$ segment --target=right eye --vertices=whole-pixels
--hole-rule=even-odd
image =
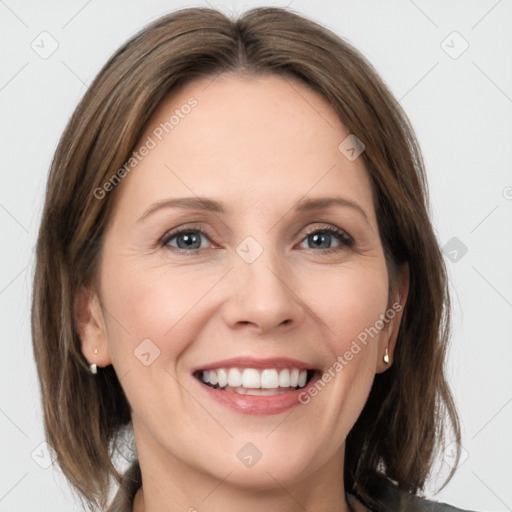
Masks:
[[[202,245],[202,237],[209,241],[207,234],[203,231],[198,229],[185,228],[173,231],[165,235],[160,244],[164,247],[169,248],[173,251],[183,254],[189,252],[192,254],[197,254],[199,250],[208,247],[208,243],[206,246]]]

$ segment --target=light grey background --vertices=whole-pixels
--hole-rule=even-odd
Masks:
[[[429,487],[430,496],[462,508],[485,511],[512,510],[511,430],[512,420],[512,60],[512,0],[447,1],[293,0],[289,7],[324,24],[356,46],[371,61],[409,114],[424,153],[431,191],[432,217],[442,246],[450,242],[445,253],[453,292],[453,341],[449,359],[450,377],[463,427],[463,462],[452,481],[437,495],[433,496],[434,477]],[[2,366],[0,392],[0,512],[80,510],[60,472],[51,462],[44,441],[40,400],[30,336],[30,303],[35,244],[48,168],[60,135],[72,111],[101,66],[120,44],[150,21],[171,10],[187,6],[207,6],[207,2],[150,1],[46,1],[0,0],[0,135],[1,139],[0,224],[2,239],[0,255],[0,299]],[[235,14],[257,5],[287,5],[287,1],[210,1],[210,5]],[[439,474],[446,474],[450,460],[450,448],[439,461]],[[48,56],[53,44],[59,47]]]

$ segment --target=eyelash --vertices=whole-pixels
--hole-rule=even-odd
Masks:
[[[331,253],[338,252],[346,248],[351,248],[355,245],[353,239],[346,233],[342,230],[333,226],[328,226],[320,228],[316,228],[306,231],[305,235],[301,240],[301,244],[308,236],[319,233],[335,234],[340,242],[340,245],[331,248],[321,249],[321,252],[326,253]],[[198,233],[207,239],[210,240],[210,239],[207,233],[201,229],[194,227],[190,227],[186,228],[181,228],[166,234],[160,239],[159,244],[162,247],[167,248],[176,254],[191,255],[197,255],[203,249],[182,249],[168,245],[170,241],[182,234]],[[310,249],[314,251],[316,249]]]

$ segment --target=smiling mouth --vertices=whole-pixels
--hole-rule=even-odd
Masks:
[[[265,369],[245,368],[220,368],[195,371],[194,376],[203,384],[217,390],[245,395],[262,396],[269,396],[281,394],[302,389],[307,385],[318,371],[313,369],[307,370],[295,368],[269,368]]]

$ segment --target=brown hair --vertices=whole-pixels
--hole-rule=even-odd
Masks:
[[[38,241],[32,311],[32,337],[42,395],[46,436],[58,455],[58,465],[89,506],[106,506],[112,475],[119,483],[124,482],[111,457],[130,421],[130,408],[112,365],[93,376],[81,351],[74,315],[75,299],[80,286],[94,284],[105,228],[117,189],[98,199],[94,193],[129,159],[157,106],[174,90],[198,77],[212,77],[223,72],[272,73],[300,79],[327,100],[349,132],[361,140],[366,148],[362,156],[371,179],[382,244],[391,269],[408,262],[410,275],[410,288],[391,369],[376,376],[368,401],[346,441],[345,490],[355,492],[368,506],[378,506],[371,494],[373,476],[380,474],[396,482],[400,488],[415,494],[422,490],[445,436],[446,417],[458,442],[460,438],[458,418],[443,370],[449,331],[449,299],[444,261],[429,219],[427,185],[420,150],[407,117],[370,64],[352,46],[322,26],[291,11],[278,8],[256,8],[233,20],[214,9],[190,8],[167,14],[138,33],[112,56],[94,80],[72,116],[62,136],[51,165]]]

